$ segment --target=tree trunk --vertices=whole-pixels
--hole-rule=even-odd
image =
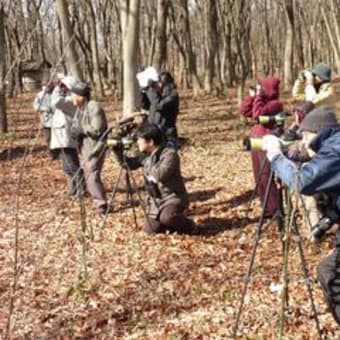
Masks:
[[[136,79],[137,63],[137,57],[139,18],[139,12],[140,0],[120,0],[120,12],[122,32],[122,43],[123,75],[123,117],[130,115],[134,112],[137,87]]]
[[[217,17],[216,0],[206,0],[205,16],[206,24],[205,44],[206,52],[205,79],[204,77],[204,90],[209,93],[212,91],[214,75],[215,71],[215,58],[217,46],[217,26],[216,28]]]
[[[284,86],[285,90],[289,90],[292,84],[293,80],[293,55],[294,49],[293,51],[294,43],[294,0],[285,0],[286,25],[285,51],[284,52]]]
[[[167,14],[168,0],[157,0],[157,6],[156,29],[155,52],[155,60],[154,65],[157,70],[161,70],[165,63],[167,54],[166,47],[166,34]]]
[[[0,10],[0,46],[2,46],[0,49],[0,133],[6,133],[8,129],[7,123],[6,102],[6,88],[5,84],[6,68],[6,50],[5,31],[4,24],[5,16],[4,12],[3,5],[1,5]]]
[[[76,49],[75,40],[70,21],[70,17],[67,0],[56,0],[57,10],[61,25],[64,48],[66,48],[66,57],[68,70],[71,74],[71,75],[80,80],[83,79],[78,55]]]
[[[87,0],[87,3],[89,11],[89,22],[91,33],[90,40],[91,46],[91,50],[93,65],[93,71],[92,75],[95,87],[95,92],[97,96],[102,97],[104,96],[103,85],[101,75],[99,57],[98,53],[97,36],[96,22],[94,10],[92,4],[90,0]]]

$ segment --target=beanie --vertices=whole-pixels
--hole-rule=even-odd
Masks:
[[[330,81],[331,79],[331,70],[329,66],[327,64],[323,63],[319,63],[312,69],[312,73],[317,76],[319,76],[322,80],[326,81]]]
[[[310,112],[303,120],[300,125],[300,131],[308,131],[318,133],[325,128],[335,128],[340,127],[335,114],[331,107],[324,106],[315,109]]]

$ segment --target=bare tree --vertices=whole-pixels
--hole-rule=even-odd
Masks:
[[[122,34],[122,43],[123,73],[123,116],[129,116],[135,110],[136,86],[137,54],[138,36],[139,10],[139,0],[120,0],[120,14]]]
[[[93,79],[95,86],[95,91],[97,95],[98,96],[103,97],[104,95],[102,80],[101,76],[99,56],[98,49],[97,38],[96,19],[94,9],[91,0],[86,0],[86,3],[88,7],[88,14],[90,30],[91,34],[90,33],[91,52],[93,64]]]
[[[167,52],[166,49],[167,45],[166,44],[166,32],[167,20],[168,0],[157,0],[157,9],[156,24],[155,47],[155,57],[154,66],[159,70],[164,66],[166,59]]]
[[[6,133],[8,128],[7,125],[6,100],[6,88],[5,84],[6,66],[6,49],[5,32],[4,23],[5,19],[5,15],[3,5],[1,5],[0,10],[0,46],[2,46],[0,49],[0,132]]]
[[[292,71],[293,67],[293,57],[294,49],[293,51],[294,43],[294,0],[285,0],[284,3],[286,15],[286,35],[285,39],[284,62],[284,88],[288,90],[291,86],[293,81],[293,75]]]
[[[75,44],[74,34],[73,34],[71,25],[70,20],[70,16],[68,6],[68,2],[65,0],[56,0],[56,5],[59,18],[61,23],[63,40],[66,50],[67,65],[71,74],[75,77],[81,80],[83,79],[79,59]]]

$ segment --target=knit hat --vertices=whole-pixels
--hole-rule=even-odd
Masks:
[[[339,126],[336,116],[333,110],[329,107],[323,106],[324,107],[317,108],[313,110],[305,117],[300,125],[300,131],[308,131],[318,133],[325,128],[338,128]]]
[[[310,101],[305,101],[297,103],[294,106],[293,111],[297,114],[299,123],[303,122],[302,121],[309,112],[314,109],[314,104]]]
[[[329,66],[327,64],[323,63],[319,63],[312,69],[312,73],[317,76],[319,76],[322,80],[326,81],[330,81],[331,79],[331,70]]]
[[[70,91],[75,94],[84,97],[88,97],[90,94],[91,90],[88,84],[84,83],[80,81],[76,81],[71,88]]]

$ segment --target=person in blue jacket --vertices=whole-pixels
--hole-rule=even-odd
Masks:
[[[319,135],[312,140],[309,146],[316,154],[311,160],[300,167],[295,163],[287,158],[282,151],[282,144],[276,136],[269,135],[263,137],[263,142],[262,149],[267,152],[267,156],[275,173],[289,188],[302,194],[309,195],[321,193],[326,194],[329,200],[329,204],[327,208],[330,214],[322,219],[327,222],[322,228],[329,227],[335,222],[340,221],[340,129],[336,121],[334,112],[334,125],[322,130]],[[326,300],[337,323],[340,324],[340,231],[338,230],[336,234],[336,244],[332,254],[323,259],[318,266],[317,273],[318,279],[321,284]],[[320,226],[316,226],[318,232],[326,231],[321,229],[321,221]]]

